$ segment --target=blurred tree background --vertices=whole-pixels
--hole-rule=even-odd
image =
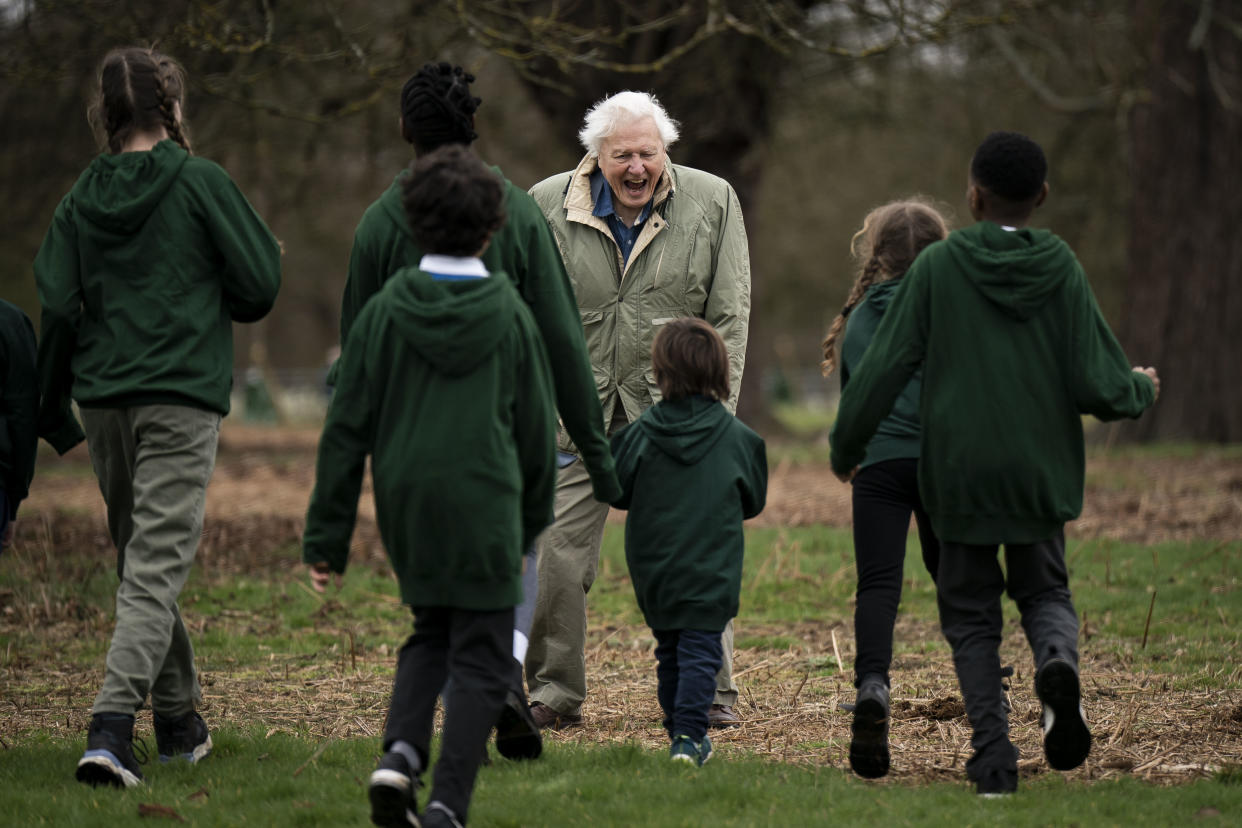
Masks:
[[[575,137],[584,109],[606,94],[625,88],[654,90],[683,128],[672,159],[723,175],[739,190],[751,240],[754,304],[742,417],[765,426],[776,401],[817,399],[836,386],[818,378],[819,342],[854,278],[848,243],[869,207],[916,192],[932,196],[961,224],[970,221],[963,202],[969,154],[989,130],[1014,128],[1039,140],[1049,155],[1052,195],[1035,220],[1061,235],[1078,252],[1105,312],[1135,362],[1158,365],[1164,382],[1161,404],[1128,434],[1136,437],[1242,441],[1242,341],[1232,329],[1242,318],[1242,64],[1242,2],[1235,0],[810,1],[806,0],[445,0],[441,2],[226,0],[0,0],[0,192],[9,211],[0,249],[0,294],[38,315],[30,265],[55,206],[98,148],[84,117],[99,60],[113,46],[149,43],[183,62],[191,84],[186,111],[196,152],[224,165],[285,244],[284,286],[274,314],[259,325],[238,327],[238,369],[257,359],[285,384],[315,383],[333,344],[352,231],[363,210],[412,157],[396,129],[400,84],[425,60],[460,62],[479,77],[478,153],[523,187],[574,165],[582,153]]]

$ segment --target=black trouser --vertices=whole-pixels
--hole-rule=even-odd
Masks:
[[[436,700],[447,679],[452,678],[445,700],[445,714],[440,753],[429,801],[441,801],[465,823],[471,793],[488,737],[497,719],[513,677],[514,661],[511,651],[514,615],[512,608],[490,613],[444,607],[427,607],[414,610],[414,631],[400,650],[384,741],[385,751],[398,739],[416,747],[425,768],[429,757]]]
[[[874,464],[861,469],[853,480],[853,532],[858,582],[854,620],[855,626],[856,654],[854,669],[856,688],[865,674],[881,674],[888,683],[895,621],[902,590],[903,572],[910,518],[913,513],[917,524],[924,564],[935,581],[937,574],[940,547],[920,498],[917,479],[917,459],[895,459]]]
[[[1037,669],[1054,657],[1064,658],[1077,667],[1078,621],[1068,586],[1063,532],[1059,530],[1053,539],[1030,544],[1005,544],[1005,574],[1000,568],[996,545],[972,545],[942,542],[938,584],[938,601],[942,630],[952,648],[956,670],[972,732],[973,757],[966,763],[969,777],[978,780],[989,768],[1016,769],[1016,753],[1008,737],[1007,711],[1004,706],[999,648],[1002,637],[1001,593],[1005,590],[1016,603]]]

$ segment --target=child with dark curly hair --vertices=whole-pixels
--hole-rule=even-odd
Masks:
[[[422,826],[464,825],[478,767],[513,680],[513,608],[522,601],[523,553],[551,520],[555,472],[555,406],[548,358],[532,314],[505,273],[487,270],[480,257],[504,219],[504,182],[462,146],[447,146],[421,156],[403,183],[403,200],[413,238],[426,253],[415,266],[398,269],[358,313],[341,353],[335,393],[320,441],[316,477],[303,540],[303,560],[311,566],[312,585],[322,592],[332,572],[344,572],[367,455],[371,457],[377,522],[405,602],[414,614],[414,631],[400,650],[380,762],[368,783],[373,823],[383,826],[420,825],[417,798],[420,776],[428,766],[436,700],[448,680],[440,756],[429,801],[421,817]]]

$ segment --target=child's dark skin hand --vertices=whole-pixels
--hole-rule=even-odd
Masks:
[[[837,478],[844,483],[850,483],[853,479],[859,470],[859,466],[856,466],[846,474],[836,474]]]
[[[1160,380],[1157,374],[1157,370],[1153,367],[1143,367],[1135,366],[1132,371],[1144,374],[1152,380],[1154,387],[1155,395],[1155,399],[1159,399],[1160,389]]]
[[[311,585],[315,592],[324,593],[331,577],[331,572],[328,564],[323,562],[310,564],[308,568],[310,573]],[[338,576],[338,588],[340,582]]]

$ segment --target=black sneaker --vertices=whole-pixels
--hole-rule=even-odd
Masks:
[[[422,828],[464,828],[463,824],[454,813],[440,802],[436,801],[429,804],[422,817]]]
[[[861,681],[853,711],[852,732],[849,756],[851,767],[859,777],[872,779],[886,776],[890,767],[890,756],[887,736],[889,727],[889,688],[881,677],[868,675]]]
[[[403,755],[390,751],[382,756],[375,771],[370,776],[368,794],[372,809],[371,818],[373,824],[390,828],[409,826],[416,828],[421,825],[417,815],[416,793],[420,783],[418,777],[410,772],[409,764]]]
[[[496,747],[501,756],[510,759],[537,759],[542,753],[542,739],[539,726],[534,719],[523,695],[518,691],[511,689],[507,693],[505,702],[496,725]]]
[[[976,781],[976,793],[982,798],[988,799],[1005,797],[1016,793],[1018,785],[1018,776],[1016,768],[1012,769],[1003,769],[995,768],[987,771]]]
[[[1078,672],[1072,664],[1062,658],[1053,658],[1038,669],[1035,681],[1036,693],[1043,705],[1044,750],[1049,765],[1055,769],[1064,771],[1076,768],[1084,762],[1090,751],[1091,736],[1082,710]]]
[[[94,786],[109,785],[119,788],[139,786],[144,780],[133,750],[134,744],[133,737],[134,717],[129,714],[93,714],[87,736],[87,750],[77,765],[75,777],[78,781]]]
[[[193,711],[180,717],[172,718],[163,718],[157,711],[153,715],[155,736],[160,762],[168,762],[177,757],[194,764],[211,753],[212,743],[207,726],[199,714]]]

